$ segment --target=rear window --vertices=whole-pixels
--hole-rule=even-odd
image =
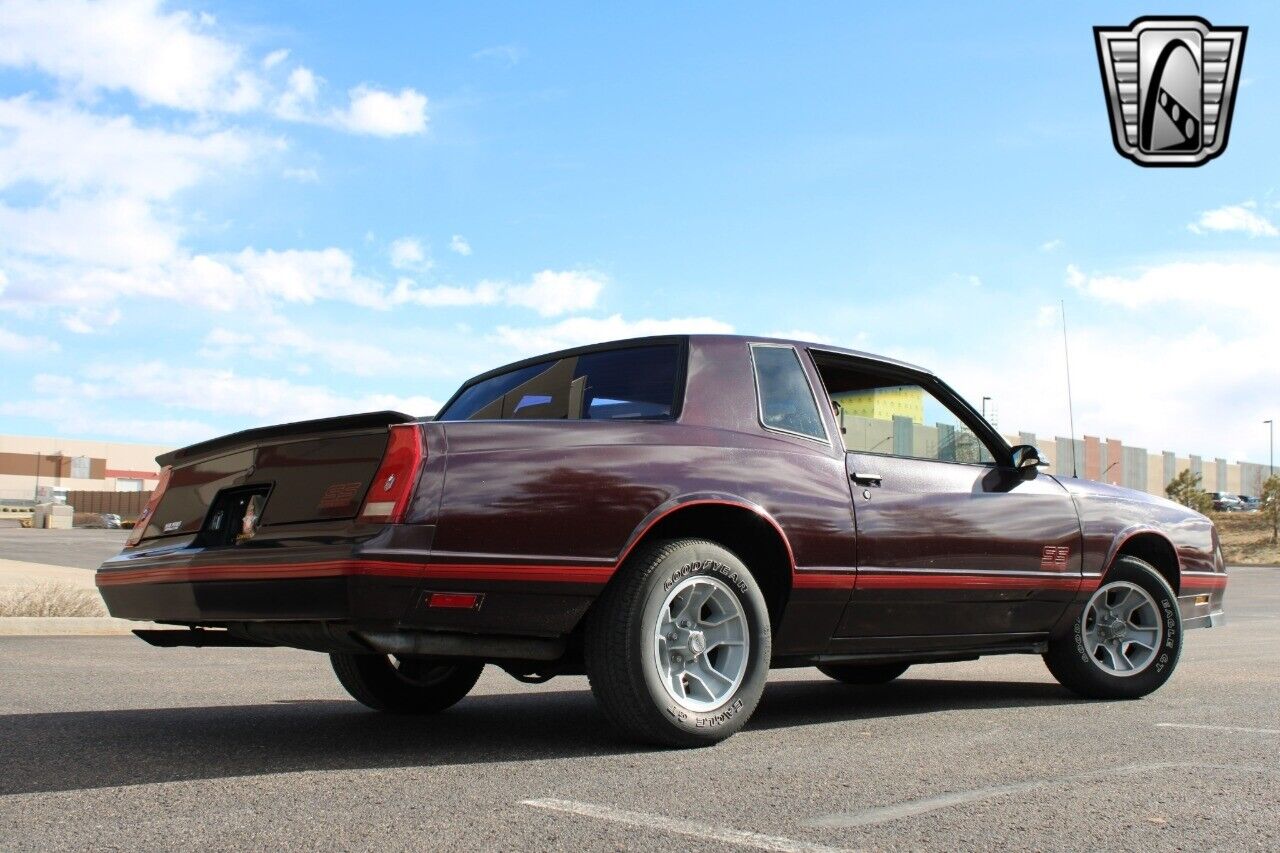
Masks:
[[[527,366],[483,380],[465,389],[438,418],[445,421],[475,420],[570,419],[612,420],[671,418],[675,409],[679,367],[679,346],[670,344],[591,352]]]

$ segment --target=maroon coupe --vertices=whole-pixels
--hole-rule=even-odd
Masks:
[[[1216,530],[1206,517],[1167,501],[1096,482],[1048,475],[1034,446],[1010,446],[973,408],[930,372],[892,360],[817,344],[730,336],[682,336],[631,340],[568,350],[508,365],[472,379],[430,420],[383,412],[249,430],[162,455],[161,482],[123,552],[100,567],[96,580],[113,616],[178,625],[136,633],[157,646],[288,646],[328,653],[341,684],[361,703],[386,712],[435,713],[463,699],[489,662],[525,682],[585,672],[606,715],[630,737],[690,747],[721,740],[744,726],[758,703],[770,667],[813,666],[842,683],[887,683],[913,665],[1007,653],[1039,653],[1062,685],[1089,698],[1134,698],[1160,687],[1178,663],[1184,629],[1220,623],[1226,578]]]

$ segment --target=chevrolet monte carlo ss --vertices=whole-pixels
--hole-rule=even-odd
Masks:
[[[465,697],[488,662],[529,683],[584,671],[605,714],[629,737],[679,747],[713,743],[741,729],[756,708],[770,667],[816,666],[833,679],[858,686],[889,682],[912,665],[1010,653],[1039,654],[1062,685],[1088,698],[1140,698],[1167,681],[1178,662],[1185,629],[1220,623],[1226,576],[1216,530],[1206,517],[1170,502],[1100,483],[1048,475],[1034,446],[1012,446],[933,373],[903,363],[828,346],[780,340],[698,335],[631,340],[568,350],[502,367],[472,379],[430,420],[383,412],[248,430],[162,455],[160,484],[121,554],[100,566],[96,581],[113,616],[175,625],[136,633],[156,646],[286,646],[328,653],[341,684],[362,704],[393,713],[436,713]]]

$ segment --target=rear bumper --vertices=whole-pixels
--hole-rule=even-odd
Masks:
[[[361,630],[413,630],[503,636],[559,637],[572,632],[613,571],[611,567],[525,565],[447,564],[432,560],[430,553],[390,547],[395,537],[387,534],[365,542],[299,547],[206,550],[181,548],[140,555],[126,554],[104,563],[95,576],[99,590],[113,617],[186,625],[217,626],[250,622],[339,622]],[[466,609],[431,607],[432,594],[443,592],[471,593],[480,596],[477,606]]]

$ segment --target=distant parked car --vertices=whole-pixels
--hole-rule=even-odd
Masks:
[[[76,527],[94,529],[121,529],[122,523],[119,515],[111,513],[75,513],[73,525]]]
[[[1257,497],[1245,496],[1240,496],[1243,505],[1242,510],[1248,512],[1257,512],[1261,510],[1261,499]]]
[[[1232,493],[1218,492],[1210,492],[1209,495],[1212,501],[1212,507],[1215,511],[1228,512],[1244,511],[1245,507],[1244,503],[1240,497]]]

